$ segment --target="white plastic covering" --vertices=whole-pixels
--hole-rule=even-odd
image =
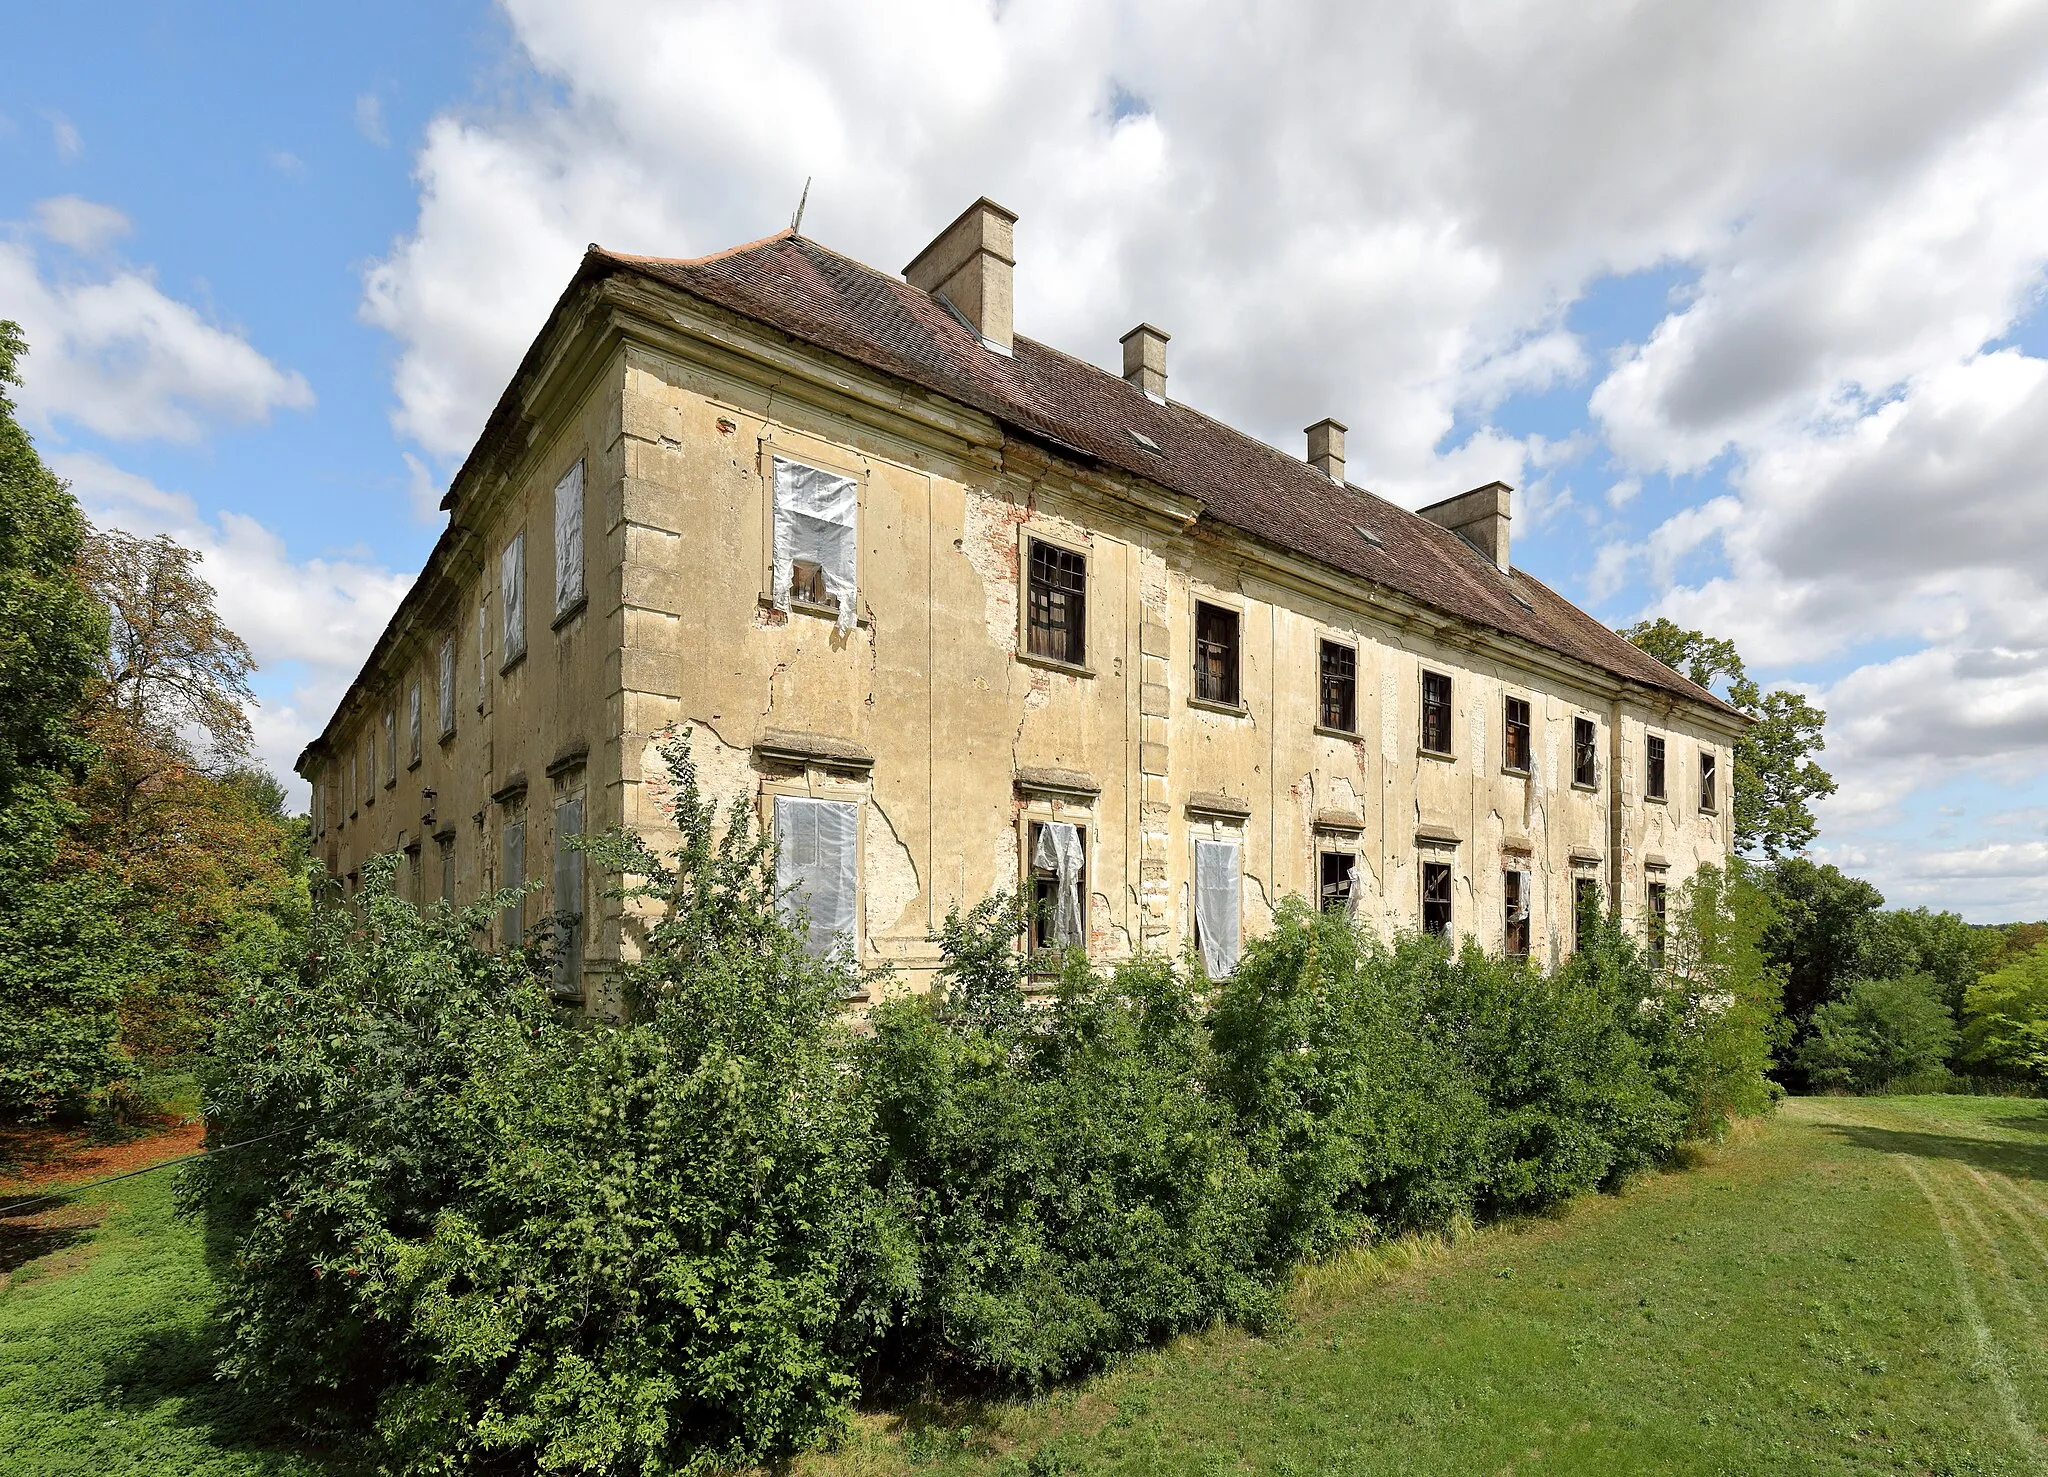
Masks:
[[[418,764],[422,757],[422,693],[419,683],[409,685],[407,706],[408,728],[408,756],[411,763]]]
[[[1049,822],[1038,825],[1033,867],[1053,871],[1057,880],[1056,900],[1051,923],[1051,940],[1059,948],[1084,945],[1083,914],[1080,889],[1083,869],[1083,849],[1079,828],[1069,823]]]
[[[856,546],[857,480],[778,457],[774,459],[774,603],[778,609],[788,609],[793,566],[798,559],[815,562],[822,570],[826,594],[837,602],[837,627],[849,631],[856,622]]]
[[[480,599],[477,611],[477,691],[476,706],[479,713],[484,710],[488,686],[488,656],[490,648],[487,600]]]
[[[387,783],[396,781],[398,766],[398,756],[396,714],[394,709],[387,708],[383,715],[383,727],[385,742],[385,777]]]
[[[579,795],[560,801],[555,807],[555,842],[553,892],[553,908],[565,930],[559,942],[554,983],[558,994],[575,995],[581,991],[584,926],[584,854],[564,844],[565,838],[583,834],[584,799]]]
[[[777,849],[777,881],[785,917],[793,919],[799,911],[807,912],[809,948],[814,957],[824,958],[840,946],[852,948],[857,890],[857,804],[778,795],[774,807],[774,830]]]
[[[555,574],[554,613],[559,616],[585,598],[584,516],[584,462],[580,459],[558,482],[555,489],[554,520]]]
[[[526,651],[523,531],[514,536],[501,553],[500,594],[503,622],[503,659],[508,663]]]
[[[1239,956],[1241,874],[1238,843],[1231,841],[1198,840],[1195,844],[1195,910],[1198,941],[1205,971],[1211,979],[1222,980],[1233,972]]]
[[[500,891],[521,886],[525,883],[525,832],[524,819],[510,819],[503,825],[502,844],[502,869],[498,884]],[[502,910],[500,929],[501,944],[510,947],[518,946],[523,940],[522,903],[516,903]]]
[[[456,722],[455,693],[455,645],[453,636],[444,638],[439,650],[437,691],[439,734],[444,736],[454,731]]]
[[[1515,872],[1518,879],[1517,890],[1518,902],[1510,916],[1510,921],[1518,923],[1527,922],[1530,916],[1530,901],[1532,894],[1532,873],[1526,869]]]

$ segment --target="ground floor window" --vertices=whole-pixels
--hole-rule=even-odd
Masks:
[[[554,986],[557,993],[570,997],[581,993],[584,934],[584,856],[565,842],[582,835],[584,830],[584,800],[580,794],[559,801],[555,807],[555,845],[553,887],[557,943]]]
[[[1452,868],[1449,862],[1424,861],[1421,868],[1422,904],[1421,912],[1423,929],[1426,934],[1449,940],[1452,927]]]
[[[1520,869],[1506,869],[1503,874],[1504,926],[1504,952],[1511,957],[1526,957],[1530,951],[1531,923],[1531,873]]]
[[[1065,822],[1031,822],[1028,836],[1032,904],[1031,935],[1035,951],[1055,954],[1066,949],[1086,946],[1086,835],[1083,827]]]
[[[1359,866],[1356,856],[1352,852],[1324,851],[1320,854],[1319,906],[1324,913],[1349,913],[1354,902]]]
[[[1661,965],[1666,952],[1668,889],[1664,882],[1654,880],[1647,883],[1647,941],[1652,961]]]
[[[455,838],[451,834],[437,838],[439,858],[439,895],[441,900],[452,905],[455,895]]]
[[[1590,942],[1604,910],[1604,901],[1601,885],[1595,877],[1580,876],[1574,879],[1574,952],[1581,950]]]
[[[777,882],[784,918],[805,928],[809,953],[822,959],[840,948],[854,950],[858,883],[858,803],[796,796],[776,796],[773,808],[774,838],[777,850]]]
[[[511,889],[523,886],[525,879],[525,825],[523,816],[508,818],[503,826],[500,889]],[[517,947],[523,940],[523,897],[513,901],[502,910],[500,922],[500,943],[506,947]]]
[[[1197,941],[1206,974],[1212,979],[1226,979],[1234,970],[1239,957],[1240,937],[1241,864],[1239,843],[1231,840],[1198,840],[1195,844],[1195,914]]]

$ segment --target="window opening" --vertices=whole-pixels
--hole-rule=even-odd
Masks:
[[[1662,965],[1666,946],[1668,892],[1666,884],[1660,881],[1652,881],[1647,884],[1648,911],[1646,920],[1649,952],[1654,963]]]
[[[1319,643],[1321,725],[1346,733],[1356,732],[1356,709],[1357,663],[1355,649],[1347,644],[1325,640]]]
[[[388,787],[395,785],[397,779],[398,757],[396,712],[394,708],[387,708],[383,715],[383,728],[385,753],[384,784]]]
[[[1703,750],[1700,754],[1700,790],[1699,807],[1704,812],[1714,812],[1717,808],[1717,757],[1714,752]]]
[[[1450,863],[1425,861],[1422,865],[1422,924],[1424,933],[1449,941],[1452,924],[1452,869]]]
[[[854,803],[778,795],[773,803],[779,904],[784,919],[795,925],[800,916],[807,919],[807,948],[814,957],[825,958],[838,949],[853,950],[857,885],[857,807]]]
[[[1030,654],[1077,665],[1085,663],[1086,560],[1083,555],[1035,539],[1030,542],[1027,643]]]
[[[1532,877],[1528,871],[1520,869],[1506,869],[1503,874],[1504,922],[1504,952],[1513,957],[1525,957],[1530,953]]]
[[[501,554],[500,579],[500,594],[502,614],[503,660],[507,666],[522,657],[526,652],[523,531],[514,535]]]
[[[352,818],[356,815],[360,796],[359,771],[359,761],[355,755],[351,753],[349,769],[349,801],[348,814]]]
[[[408,723],[408,744],[409,764],[418,765],[422,759],[422,692],[420,684],[415,682],[409,686],[407,703]]]
[[[437,679],[438,734],[444,738],[453,733],[456,726],[455,661],[455,642],[452,635],[443,639],[439,651]]]
[[[559,618],[585,599],[584,507],[584,463],[580,458],[556,484],[554,510],[555,574],[554,613]]]
[[[1506,769],[1526,774],[1532,769],[1531,714],[1529,701],[1508,696],[1504,702],[1504,744],[1503,761]]]
[[[555,992],[568,997],[581,995],[584,939],[584,853],[564,843],[570,838],[584,834],[584,798],[578,794],[556,803],[554,817],[554,854],[553,883],[556,932]]]
[[[486,598],[479,600],[477,611],[477,691],[476,708],[479,713],[484,711],[488,689],[488,659],[490,647],[488,636],[488,602]]]
[[[1202,700],[1236,707],[1239,702],[1239,615],[1235,610],[1202,602],[1196,602],[1195,677],[1196,696]]]
[[[1353,911],[1359,878],[1359,862],[1353,853],[1324,851],[1320,855],[1319,904],[1322,912],[1347,915]]]
[[[422,893],[422,852],[418,845],[406,847],[405,900],[412,903],[416,909],[422,906],[424,899]]]
[[[1664,737],[1649,734],[1646,738],[1647,797],[1657,799],[1666,799],[1666,749]]]
[[[363,756],[363,773],[364,779],[363,802],[366,806],[375,804],[377,786],[376,741],[373,733],[365,736]]]
[[[1451,753],[1451,725],[1452,683],[1448,675],[1424,670],[1422,678],[1421,747],[1427,752],[1447,755]]]
[[[502,867],[499,884],[503,890],[523,887],[525,880],[525,825],[522,817],[506,819],[502,834]],[[500,941],[504,947],[517,947],[523,940],[523,894],[502,909],[500,923]]]
[[[1195,844],[1195,915],[1197,942],[1205,972],[1212,981],[1227,978],[1234,970],[1239,958],[1241,893],[1239,847],[1235,841],[1197,840]]]
[[[1033,915],[1032,924],[1034,947],[1043,951],[1057,951],[1086,945],[1085,830],[1077,825],[1058,822],[1032,822],[1030,829]]]
[[[791,604],[835,611],[839,629],[850,630],[855,623],[856,603],[855,579],[857,495],[857,479],[777,457],[773,458],[773,600],[778,609],[788,609]]]
[[[1574,952],[1583,950],[1591,940],[1604,910],[1604,901],[1601,885],[1597,879],[1589,877],[1579,877],[1574,880]]]
[[[1597,762],[1596,727],[1591,719],[1576,716],[1573,721],[1573,781],[1575,785],[1592,788],[1597,786]]]
[[[442,901],[452,904],[455,896],[455,837],[448,836],[438,839],[439,865],[439,896]]]

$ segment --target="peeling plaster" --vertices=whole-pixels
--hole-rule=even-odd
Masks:
[[[866,834],[864,893],[866,931],[870,941],[880,936],[892,935],[923,895],[914,859],[882,806],[871,797],[868,802],[869,819]]]
[[[1015,653],[1019,620],[1018,605],[1019,580],[1017,527],[1029,518],[1029,510],[969,488],[965,497],[965,531],[959,547],[981,580],[984,598],[984,620],[990,637],[1004,653]]]

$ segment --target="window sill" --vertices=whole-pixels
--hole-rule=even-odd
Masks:
[[[555,615],[551,623],[551,630],[559,631],[587,608],[587,595],[578,597],[575,601]]]
[[[1186,699],[1189,707],[1222,715],[1241,718],[1250,716],[1248,707],[1242,703],[1230,704],[1193,696]]]
[[[418,770],[422,763],[421,757],[412,757],[407,766],[408,773]]]
[[[1357,730],[1347,730],[1328,726],[1318,722],[1314,727],[1314,732],[1320,735],[1357,743],[1362,739],[1362,734]]]
[[[1669,806],[1669,795],[1661,795],[1645,794],[1643,798],[1646,803]]]
[[[775,611],[788,615],[802,615],[824,620],[836,625],[839,617],[837,606],[816,604],[806,601],[791,599],[786,606],[778,606],[771,596],[763,595],[758,600],[759,607],[764,610]],[[870,623],[866,617],[857,614],[854,625],[866,628]]]
[[[455,739],[457,731],[453,726],[438,735],[437,742],[445,747]]]
[[[1418,757],[1446,763],[1454,763],[1456,758],[1455,753],[1451,751],[1437,751],[1418,746],[1416,753]]]
[[[1699,808],[1698,814],[1704,817],[1713,818],[1718,817],[1719,813],[1718,807],[1711,807],[1703,806]]]
[[[1587,784],[1574,780],[1571,785],[1571,789],[1582,793],[1595,794],[1599,793],[1599,786],[1595,784]]]
[[[1016,652],[1016,659],[1023,664],[1080,678],[1092,679],[1097,676],[1096,670],[1084,664],[1072,663],[1022,650]]]
[[[522,651],[515,655],[508,657],[501,665],[499,669],[499,675],[506,675],[526,660],[526,653]]]
[[[1520,768],[1504,764],[1501,769],[1502,774],[1511,777],[1525,780],[1531,778],[1532,772],[1529,768],[1524,767]]]

